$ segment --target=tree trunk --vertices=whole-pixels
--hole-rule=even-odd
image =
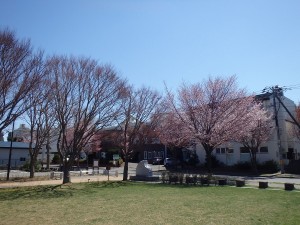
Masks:
[[[63,184],[70,183],[71,183],[70,171],[70,167],[68,162],[64,162],[63,169]]]
[[[256,159],[256,155],[257,149],[250,149],[250,153],[251,165],[253,173],[258,174],[257,165]]]
[[[34,157],[31,157],[30,163],[29,167],[30,165],[29,171],[30,169],[30,178],[34,178],[35,168],[35,162],[32,158]]]
[[[211,155],[214,148],[211,146],[205,143],[202,143],[202,145],[204,148],[206,153],[206,157],[207,171],[208,173],[212,173],[212,164]]]
[[[207,172],[210,173],[212,172],[212,164],[211,155],[211,151],[209,150],[206,151],[207,163]]]
[[[125,156],[125,161],[123,175],[123,181],[127,181],[128,177],[128,158],[126,154]]]
[[[49,140],[47,140],[46,148],[47,152],[47,164],[46,169],[49,170],[50,168],[50,152],[51,146],[50,148]]]

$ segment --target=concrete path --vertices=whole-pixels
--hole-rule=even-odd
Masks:
[[[299,178],[281,177],[265,177],[261,176],[263,177],[259,177],[249,178],[249,177],[245,179],[247,185],[255,186],[257,187],[260,181],[267,182],[269,187],[284,189],[284,184],[286,183],[290,183],[294,184],[295,188],[295,189],[300,190],[300,180]]]

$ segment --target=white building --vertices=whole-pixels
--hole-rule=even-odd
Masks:
[[[13,146],[15,147],[16,145],[16,151],[12,150],[14,151],[16,155],[14,159],[12,157],[12,166],[16,165],[19,166],[23,165],[25,162],[30,160],[29,150],[30,130],[25,124],[21,124],[18,128],[13,131],[13,136],[15,141],[17,142],[13,142]],[[2,164],[7,164],[8,160],[8,153],[6,153],[8,144],[10,147],[10,141],[5,142],[0,140],[0,166],[4,165]],[[56,145],[57,137],[53,138],[51,138],[50,143],[50,160],[51,162],[54,156],[57,152],[57,147]],[[37,160],[42,162],[45,163],[47,162],[47,152],[45,144],[40,150]],[[11,131],[8,136],[9,138],[11,134]],[[18,160],[18,158],[21,158],[22,160]]]
[[[284,108],[276,98],[275,102],[277,113],[279,133],[279,139],[277,136],[277,129],[275,125],[275,116],[274,119],[274,129],[272,134],[268,142],[263,144],[260,148],[257,154],[257,161],[260,163],[271,160],[273,160],[279,164],[282,158],[284,165],[288,164],[287,153],[290,152],[293,154],[295,159],[300,159],[300,141],[292,136],[292,130],[295,125],[292,119]],[[236,164],[240,162],[250,161],[250,155],[243,146],[242,144],[233,142],[234,143],[227,143],[217,148],[213,151],[213,155],[215,155],[218,160],[226,165],[232,165]],[[265,108],[274,114],[273,94],[267,93],[262,95],[258,95],[257,98],[261,99]],[[283,103],[292,115],[295,117],[295,111],[296,107],[295,103],[291,100],[285,97],[280,93],[280,98]],[[196,144],[196,151],[201,163],[205,163],[205,153],[204,149],[201,144]]]

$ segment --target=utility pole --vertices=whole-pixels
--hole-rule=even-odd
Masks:
[[[13,136],[14,131],[14,127],[15,119],[13,121],[11,136],[10,146],[9,155],[7,170],[7,176],[6,180],[9,181],[10,173],[11,163],[11,159],[13,144],[13,140],[14,136],[13,138],[14,134]],[[13,116],[15,116],[14,114]]]
[[[293,121],[294,123],[299,129],[300,131],[300,124],[298,122],[290,112],[288,109],[277,95],[277,98],[279,102],[284,108],[289,115]]]
[[[276,86],[264,88],[262,92],[272,94],[273,100],[274,116],[277,134],[277,138],[278,144],[279,153],[280,163],[281,173],[285,173],[284,172],[283,151],[282,150],[280,134],[280,130],[278,120],[278,113],[276,103],[276,99],[278,100],[278,104],[283,106],[283,107],[293,121],[294,125],[296,125],[299,129],[300,131],[300,125],[299,123],[288,109],[284,104],[280,97],[282,94],[283,90],[291,89],[286,87],[282,88],[277,85]]]
[[[284,169],[283,155],[282,150],[280,134],[280,130],[278,120],[278,113],[276,103],[276,98],[280,98],[278,96],[279,91],[282,91],[282,89],[280,89],[276,84],[276,86],[271,88],[272,92],[273,102],[274,114],[275,122],[277,137],[278,150],[279,154],[280,165],[280,169],[282,174],[285,172]]]
[[[284,173],[284,165],[282,148],[281,144],[280,129],[278,119],[278,113],[276,99],[279,101],[279,105],[280,103],[280,97],[282,90],[282,88],[278,87],[278,85],[271,87],[267,87],[263,89],[263,93],[267,93],[271,95],[272,95],[273,103],[272,105],[274,110],[274,116],[276,131],[277,144],[278,148],[279,159],[280,169],[281,173]]]

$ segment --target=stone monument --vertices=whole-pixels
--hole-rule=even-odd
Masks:
[[[153,176],[153,174],[151,166],[149,165],[147,160],[143,160],[139,162],[136,168],[136,176],[130,176],[130,180],[148,181],[152,181],[159,180],[159,176]]]

